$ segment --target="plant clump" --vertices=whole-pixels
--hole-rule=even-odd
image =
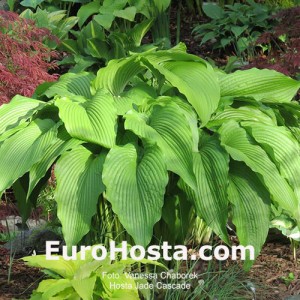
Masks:
[[[275,70],[290,76],[297,76],[300,72],[300,34],[299,30],[300,26],[300,7],[288,8],[277,13],[273,18],[279,21],[273,29],[262,34],[256,42],[261,45],[264,51],[263,55],[256,57],[248,67],[253,67],[274,69]]]
[[[7,103],[14,95],[19,94],[26,96],[32,96],[37,86],[46,81],[55,81],[59,76],[55,74],[49,74],[48,71],[56,68],[57,66],[54,60],[58,57],[58,53],[47,48],[42,42],[46,39],[55,39],[48,29],[42,28],[37,28],[32,20],[27,20],[19,17],[16,13],[3,11],[0,11],[0,104]]]

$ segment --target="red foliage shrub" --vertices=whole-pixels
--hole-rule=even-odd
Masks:
[[[272,17],[277,20],[277,24],[271,32],[263,33],[257,41],[258,44],[262,44],[269,45],[269,49],[266,55],[258,57],[250,63],[248,67],[267,68],[276,70],[290,76],[294,76],[300,73],[300,7],[295,7],[283,10]]]
[[[55,39],[48,29],[41,28],[37,28],[32,20],[20,18],[18,14],[12,12],[0,11],[0,105],[9,101],[14,95],[19,94],[30,97],[38,85],[46,81],[55,81],[59,75],[50,75],[48,71],[57,67],[53,60],[58,57],[57,52],[48,49],[43,43],[44,38]]]

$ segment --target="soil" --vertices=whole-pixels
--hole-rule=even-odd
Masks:
[[[300,252],[298,249],[298,264],[296,265],[292,257],[292,251],[289,244],[273,243],[266,243],[261,253],[252,267],[248,274],[249,278],[253,280],[257,288],[257,299],[269,300],[280,299],[285,299],[286,297],[299,295],[297,299],[300,299]],[[288,279],[290,273],[295,279]]]
[[[43,278],[45,275],[38,269],[26,266],[23,261],[18,258],[13,258],[12,263],[10,280],[8,283],[8,275],[10,267],[10,255],[8,250],[0,247],[0,300],[17,299],[29,299],[31,294],[33,290],[37,288],[38,284]]]

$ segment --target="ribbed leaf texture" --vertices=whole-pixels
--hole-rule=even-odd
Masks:
[[[57,125],[52,119],[36,119],[30,123],[27,127],[21,130],[4,141],[0,148],[0,158],[1,156],[0,165],[0,193],[11,186],[15,181],[29,171],[32,165],[42,159],[46,149],[50,146],[55,138],[57,130]]]
[[[105,157],[105,152],[99,155],[95,155],[83,146],[79,146],[68,152],[63,154],[58,161],[55,168],[55,175],[57,179],[57,187],[55,191],[55,196],[57,203],[57,213],[61,222],[65,241],[67,246],[76,245],[84,235],[88,233],[90,229],[92,216],[96,214],[96,210],[98,198],[105,188],[102,182],[102,170]]]
[[[144,246],[148,245],[152,237],[152,232],[154,224],[159,221],[164,201],[165,188],[168,181],[168,176],[162,152],[158,147],[152,144],[146,144],[142,154],[132,143],[121,147],[117,146],[111,149],[106,159],[103,172],[103,181],[106,187],[106,193],[107,199],[111,202],[113,210],[118,216],[122,224],[128,232],[134,239],[135,243]]]
[[[193,146],[192,131],[184,114],[177,105],[171,102],[166,102],[165,106],[155,105],[150,116],[146,116],[145,114],[140,114],[132,111],[130,114],[126,115],[125,128],[132,131],[141,138],[146,138],[157,144],[163,152],[167,167],[171,171],[181,176],[186,183],[194,189],[196,185],[195,177],[193,173]]]
[[[194,204],[196,209],[197,215],[205,220],[206,224],[214,230],[225,241],[229,243],[226,226],[228,215],[228,209],[227,190],[229,165],[229,157],[226,151],[221,147],[217,138],[212,136],[202,136],[199,152],[193,154],[193,169],[197,182],[197,188],[194,190],[189,187],[181,181],[180,186],[186,193],[188,197]]]
[[[116,136],[116,125],[117,111],[114,104],[114,100],[112,95],[104,91],[99,89],[92,99],[82,99],[82,102],[77,102],[78,98],[74,99],[66,97],[59,98],[55,101],[55,105],[59,108],[59,114],[66,127],[67,131],[71,136],[85,141],[90,142],[109,148],[114,147]]]
[[[268,69],[261,70],[255,68],[242,71],[237,71],[231,74],[223,74],[218,72],[221,92],[221,97],[252,97],[258,101],[279,103],[290,102],[297,92],[300,87],[300,82],[293,79],[273,70],[266,70]]]
[[[12,131],[21,123],[25,121],[31,117],[36,111],[44,107],[47,103],[18,95],[17,95],[7,104],[0,106],[0,135],[7,131]]]
[[[237,161],[242,161],[255,172],[260,175],[265,185],[268,189],[274,200],[276,202],[283,208],[290,212],[294,217],[298,217],[298,202],[296,196],[288,182],[280,174],[275,163],[270,158],[266,152],[257,144],[255,142],[239,124],[234,121],[230,121],[223,124],[219,131],[222,144],[233,159]]]
[[[242,163],[235,163],[231,165],[230,179],[228,191],[228,196],[233,205],[232,209],[233,221],[236,227],[238,237],[241,245],[248,246],[250,245],[254,247],[255,251],[255,258],[258,256],[265,241],[269,230],[270,204],[270,197],[265,188],[254,173],[253,173]],[[246,260],[244,264],[244,269],[249,270],[254,261],[250,259],[248,250],[247,253]]]

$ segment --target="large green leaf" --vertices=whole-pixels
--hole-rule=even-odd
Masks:
[[[29,256],[21,258],[25,261],[27,265],[34,267],[43,268],[48,269],[58,274],[64,278],[68,278],[69,279],[73,278],[74,274],[76,270],[74,263],[72,260],[68,261],[62,258],[62,256],[59,256],[59,260],[48,260],[45,255],[37,255],[33,256]]]
[[[192,188],[196,188],[196,184],[195,177],[193,173],[193,151],[194,143],[192,135],[192,131],[184,114],[176,104],[171,102],[167,102],[161,105],[155,105],[150,116],[133,111],[126,113],[125,129],[130,130],[140,137],[149,139],[160,147],[163,152],[166,162],[168,170],[180,175],[183,180]]]
[[[77,13],[78,19],[79,17],[78,25],[81,27],[88,18],[92,15],[98,12],[100,7],[100,3],[95,1],[91,2],[81,6]]]
[[[31,117],[37,111],[43,108],[47,103],[33,99],[17,95],[7,104],[0,105],[0,135],[7,131],[14,131],[16,127],[20,124],[24,122]]]
[[[135,17],[136,13],[137,12],[135,7],[128,7],[122,10],[115,10],[113,13],[114,16],[128,20],[132,22],[133,22]]]
[[[152,19],[147,19],[137,24],[129,31],[128,32],[129,35],[133,41],[135,46],[138,47],[140,46],[143,38],[147,32],[148,32],[152,25],[154,20]]]
[[[90,83],[95,77],[93,74],[85,72],[78,74],[71,73],[67,73],[60,77],[59,81],[50,87],[44,94],[49,98],[51,98],[57,95],[65,97],[70,97],[76,95],[83,96],[88,99],[91,98]]]
[[[209,18],[218,20],[218,19],[222,18],[224,14],[224,10],[218,5],[215,3],[204,3],[203,7],[202,7],[204,12]]]
[[[255,172],[260,175],[260,178],[269,191],[274,201],[278,203],[282,208],[287,210],[295,217],[299,214],[298,209],[298,202],[295,193],[284,177],[282,177],[277,168],[275,163],[271,160],[267,153],[258,145],[255,142],[249,135],[244,128],[240,127],[238,123],[234,121],[228,121],[222,125],[219,131],[221,143],[233,159],[237,161],[242,161]]]
[[[44,2],[44,0],[24,0],[20,2],[21,5],[25,7],[30,7],[34,9],[36,9],[37,6]]]
[[[219,235],[225,242],[229,243],[226,226],[228,216],[227,205],[228,207],[227,195],[227,191],[229,163],[229,157],[225,150],[220,145],[220,143],[216,137],[212,136],[206,136],[202,133],[200,144],[199,152],[193,154],[193,168],[197,182],[197,188],[194,190],[181,182],[180,186],[186,193],[188,197],[195,205],[197,215],[205,220],[206,224],[213,229],[215,233]]]
[[[87,47],[90,54],[91,55],[96,58],[101,59],[103,58],[104,59],[108,60],[109,58],[109,49],[107,43],[100,40],[96,38],[89,38],[91,39],[87,39]]]
[[[238,108],[234,108],[230,107],[225,109],[221,112],[212,117],[208,124],[208,127],[216,126],[220,126],[223,123],[228,120],[245,121],[254,121],[260,123],[268,124],[272,125],[276,125],[270,116],[263,112],[259,109],[255,107],[247,106],[243,106]]]
[[[44,153],[42,159],[35,164],[30,168],[30,177],[27,197],[29,197],[31,193],[39,181],[45,174],[49,169],[54,162],[60,155],[66,151],[71,149],[83,143],[83,141],[77,139],[71,138],[63,126],[61,126],[58,131],[57,136],[54,140],[53,144],[48,147]]]
[[[157,55],[149,55],[145,58],[150,62],[152,66],[165,76],[166,80],[179,90],[187,99],[195,109],[204,126],[209,121],[211,114],[215,111],[218,106],[220,95],[220,91],[216,73],[215,73],[211,67],[201,61],[194,61],[196,60],[193,56],[182,53],[176,53],[169,52],[170,59],[165,58],[163,53],[157,52]],[[179,57],[187,61],[179,61],[175,59]],[[173,56],[175,60],[171,60]]]
[[[22,177],[15,181],[12,186],[17,202],[18,209],[22,218],[22,222],[25,223],[30,216],[33,207],[36,207],[38,197],[43,189],[47,186],[49,178],[51,177],[51,169],[50,169],[42,175],[44,176],[40,178],[39,181],[31,192],[29,197],[28,195],[29,179],[29,173],[25,173]]]
[[[290,102],[297,92],[300,87],[300,82],[293,79],[273,70],[266,70],[268,69],[261,70],[255,68],[242,71],[237,71],[231,74],[226,74],[218,73],[221,90],[221,96],[234,97],[252,97],[258,101],[279,103],[284,102]]]
[[[274,161],[277,166],[282,177],[286,179],[293,189],[297,197],[298,201],[298,214],[296,214],[297,218],[300,222],[300,158],[300,148],[299,144],[295,139],[292,134],[287,128],[280,126],[272,126],[265,124],[256,123],[252,122],[242,122],[242,126],[246,128],[247,130],[268,154]]]
[[[246,246],[250,245],[254,247],[255,251],[255,258],[257,257],[266,239],[268,233],[270,220],[270,198],[268,193],[265,188],[254,173],[242,163],[235,163],[231,165],[230,178],[228,192],[228,196],[233,205],[232,211],[233,215],[233,223],[235,224],[237,231],[237,235],[241,245]],[[247,252],[246,260],[244,266],[245,269],[249,270],[254,261],[249,260],[249,253]]]
[[[119,60],[112,60],[108,63],[107,67],[103,68],[98,71],[97,76],[94,82],[94,89],[104,88],[110,91],[114,96],[118,96],[122,92],[129,81],[132,77],[140,72],[144,69],[141,65],[137,55],[130,56],[132,57]]]
[[[108,92],[99,89],[92,99],[89,99],[84,102],[75,101],[71,98],[63,97],[56,100],[55,104],[59,109],[59,114],[65,125],[68,132],[72,137],[101,145],[110,149],[115,144],[116,134],[116,125],[117,113],[114,102],[113,96]]]
[[[88,300],[93,299],[94,290],[97,277],[96,275],[92,275],[94,276],[83,278],[75,278],[71,280],[72,285],[75,290],[78,294],[83,300]]]
[[[67,246],[75,245],[80,241],[83,236],[89,232],[92,216],[96,213],[96,209],[98,198],[105,188],[102,182],[102,170],[105,157],[105,152],[99,155],[95,155],[83,146],[79,146],[76,148],[63,154],[58,161],[55,168],[55,173],[57,180],[57,187],[55,191],[55,197],[58,206],[57,213],[62,225],[64,237]]]
[[[118,115],[123,115],[127,112],[132,109],[134,104],[136,105],[140,105],[147,99],[156,98],[156,93],[154,89],[150,86],[146,84],[141,83],[136,85],[132,87],[127,91],[122,92],[119,96],[114,97]]]
[[[47,119],[36,119],[29,124],[25,129],[21,130],[7,139],[1,144],[0,151],[0,193],[11,186],[14,182],[16,180],[27,172],[28,172],[32,165],[39,161],[43,156],[46,150],[52,143],[55,138],[57,130],[57,125],[53,120]]]
[[[131,143],[121,147],[117,146],[111,149],[105,162],[103,173],[103,181],[106,187],[106,195],[108,200],[112,203],[112,207],[122,224],[137,244],[145,246],[148,245],[152,237],[153,226],[161,217],[162,208],[164,200],[165,187],[168,181],[168,176],[162,152],[155,144],[146,144],[142,153]]]
[[[7,138],[11,136],[22,129],[23,129],[28,126],[29,122],[28,121],[26,122],[20,122],[20,124],[10,129],[9,129],[2,134],[0,136],[0,147],[2,143],[2,142],[7,139]]]
[[[38,286],[37,292],[41,292],[43,289],[43,294],[42,299],[50,299],[57,298],[54,296],[60,297],[60,293],[69,288],[72,286],[70,281],[72,280],[68,279],[58,279],[52,282],[50,280],[52,279],[49,279],[44,282],[40,283],[39,288]]]

